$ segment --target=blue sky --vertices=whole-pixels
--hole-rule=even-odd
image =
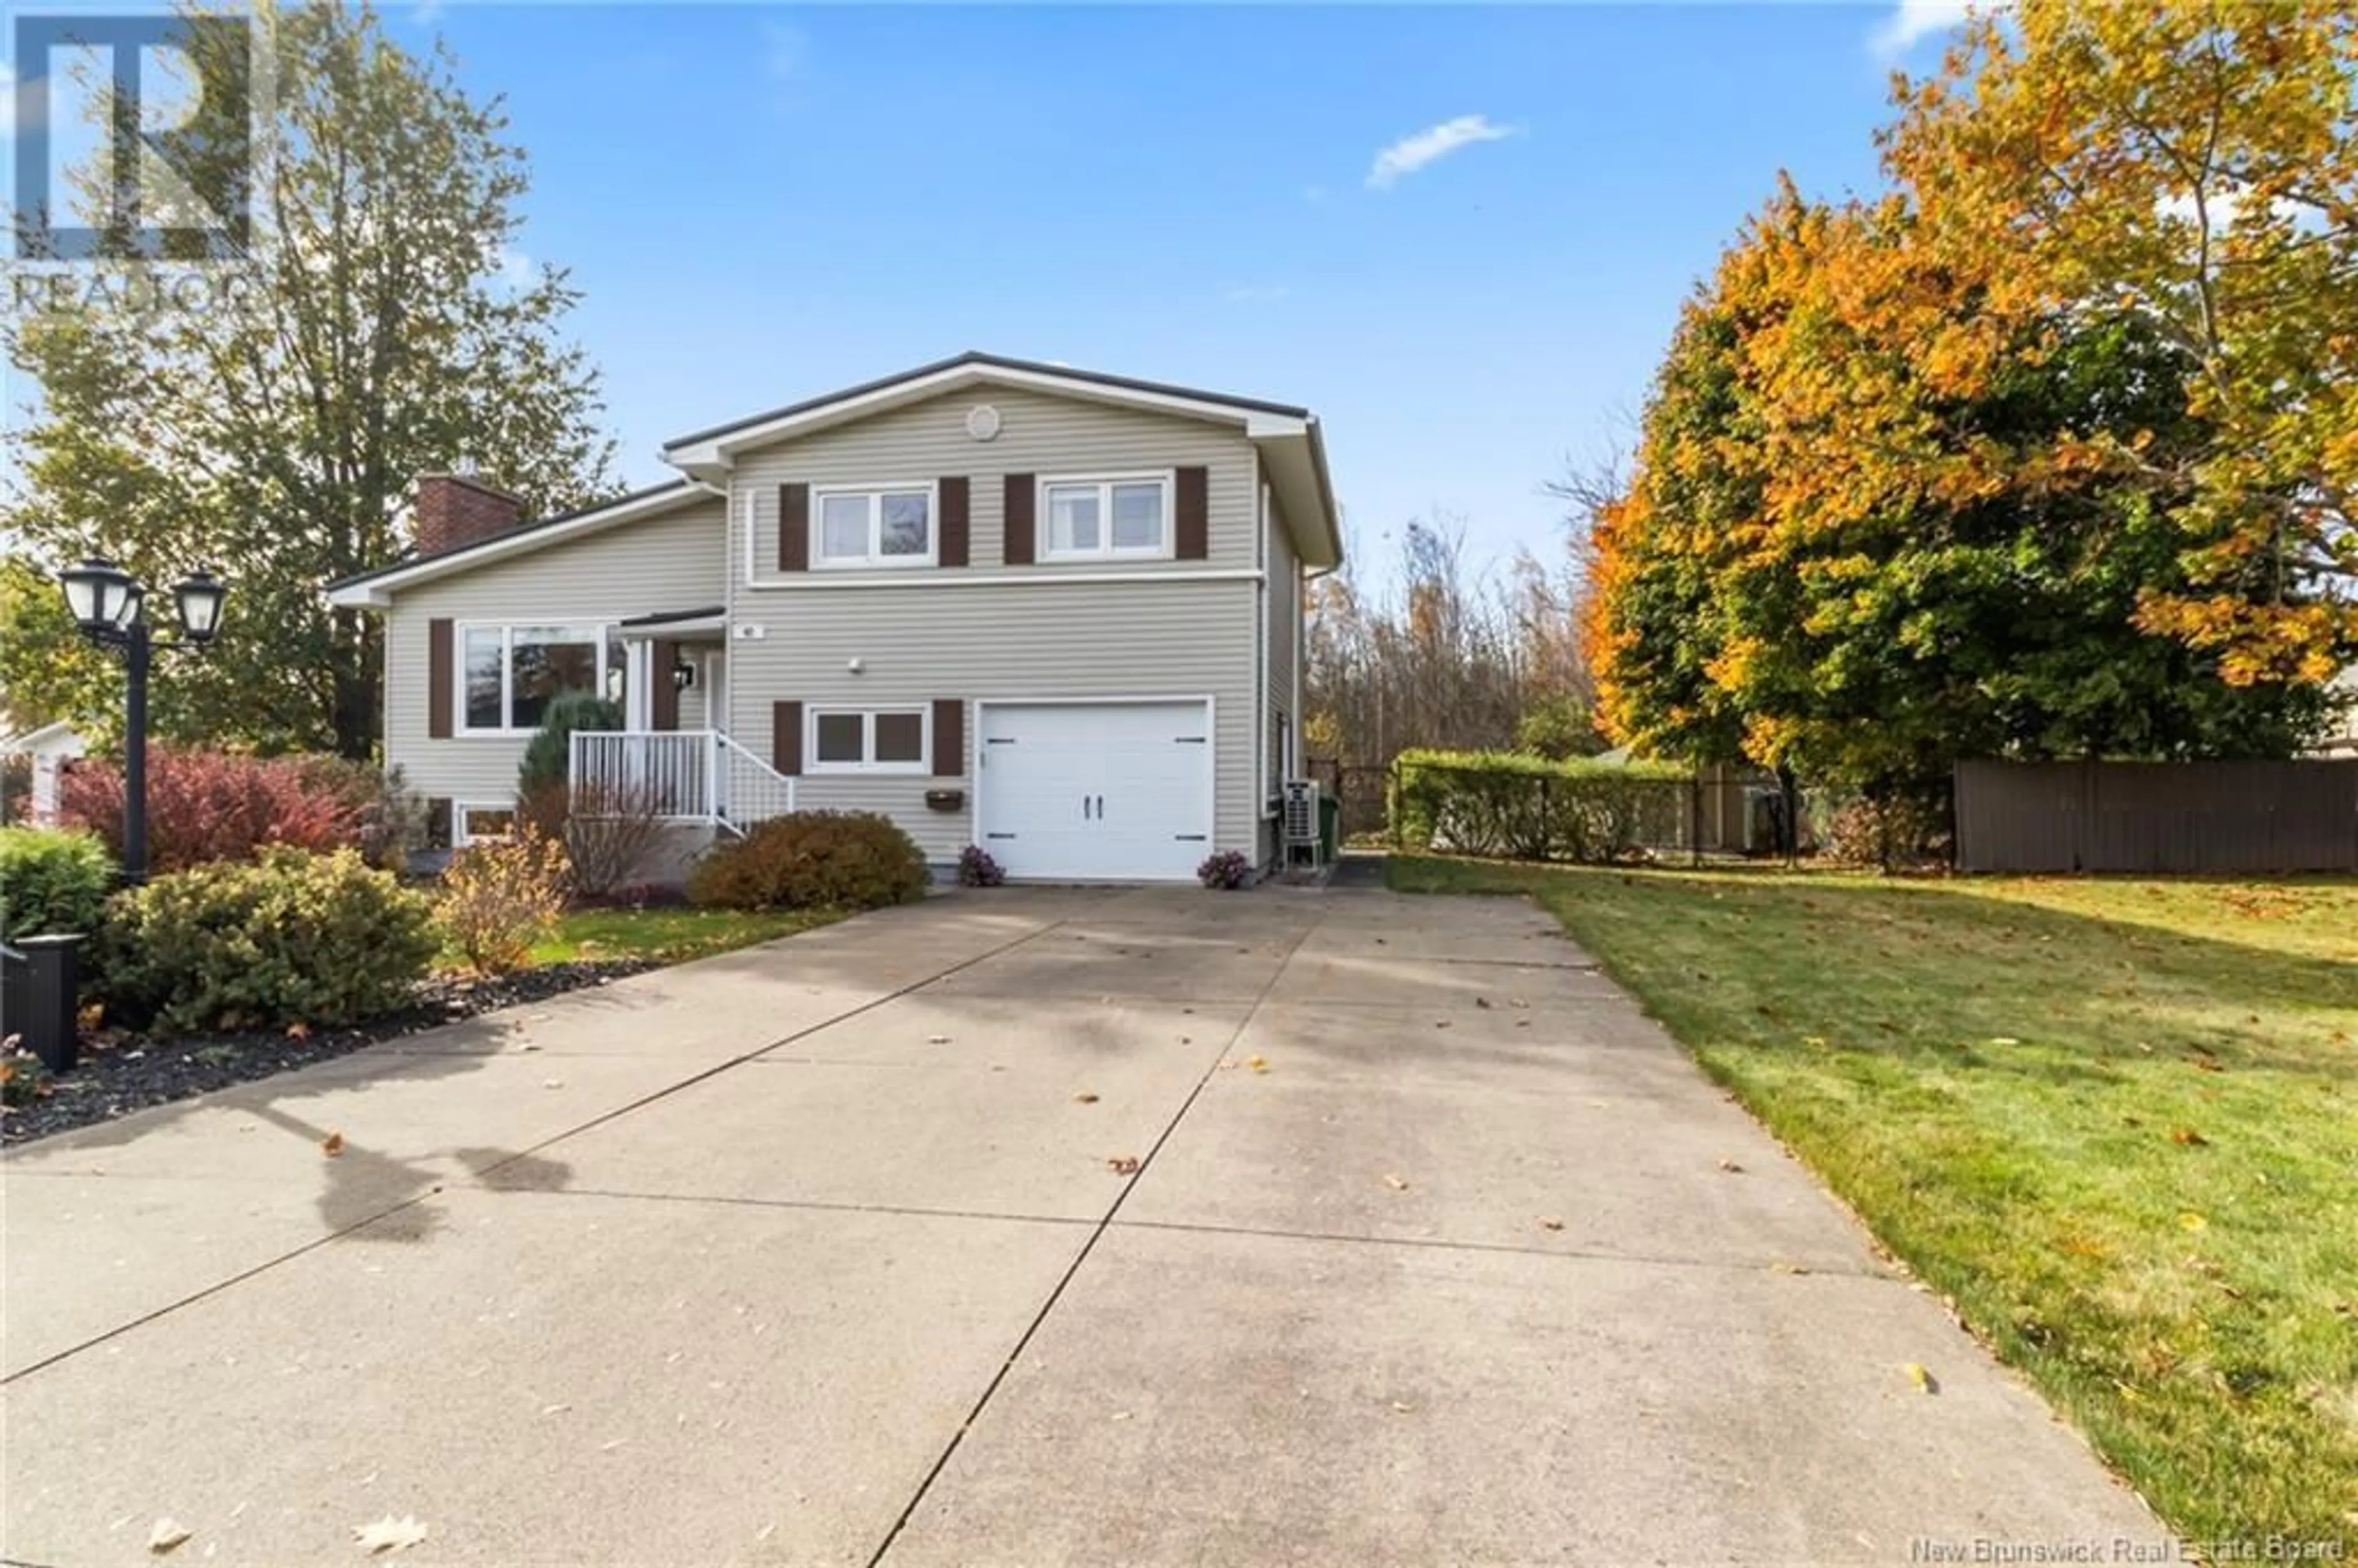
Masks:
[[[666,437],[973,347],[1311,405],[1325,422],[1336,484],[1368,566],[1390,555],[1386,535],[1417,514],[1462,515],[1477,556],[1555,546],[1561,508],[1540,487],[1627,433],[1681,300],[1783,167],[1820,193],[1870,187],[1891,68],[1929,69],[1957,4],[1410,7],[874,6],[866,8],[429,4],[387,13],[404,44],[446,36],[471,92],[503,94],[535,174],[522,255],[568,266],[586,297],[574,327],[604,373],[626,480],[664,478],[654,449]]]

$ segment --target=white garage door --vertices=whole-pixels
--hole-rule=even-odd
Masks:
[[[1199,699],[1111,703],[982,704],[979,713],[978,839],[1012,877],[1059,880],[1185,880],[1209,852],[1212,824],[1212,739],[1208,704]]]

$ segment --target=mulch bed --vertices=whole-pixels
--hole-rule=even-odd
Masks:
[[[76,1069],[49,1079],[49,1093],[26,1105],[0,1108],[0,1141],[12,1146],[143,1109],[340,1057],[359,1049],[504,1007],[530,1003],[661,967],[650,958],[557,963],[495,979],[438,976],[422,984],[413,1005],[362,1024],[293,1037],[282,1031],[254,1031],[159,1039],[107,1033],[85,1033]]]

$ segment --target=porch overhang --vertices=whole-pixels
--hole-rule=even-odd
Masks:
[[[616,622],[616,633],[624,642],[663,640],[679,642],[721,641],[727,637],[728,621],[725,607],[716,606],[658,613],[629,618]]]

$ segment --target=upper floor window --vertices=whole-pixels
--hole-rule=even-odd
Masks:
[[[917,566],[932,564],[936,557],[931,487],[913,486],[814,490],[813,504],[817,525],[812,565],[824,568]]]
[[[626,663],[622,643],[605,627],[594,624],[471,625],[464,627],[461,669],[462,732],[479,734],[532,732],[540,727],[551,700],[573,692],[599,694],[619,703],[624,693]]]
[[[1172,556],[1170,477],[1165,475],[1046,479],[1043,483],[1046,524],[1041,554],[1044,560],[1167,558]]]

